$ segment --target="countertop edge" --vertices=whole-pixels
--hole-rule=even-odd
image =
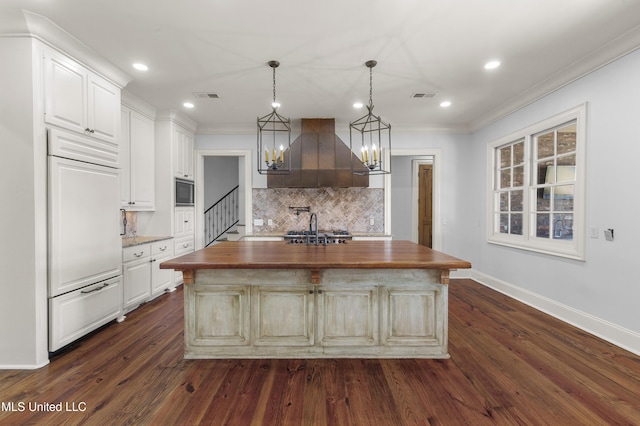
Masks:
[[[132,247],[145,244],[149,244],[160,241],[171,239],[174,238],[171,236],[137,236],[133,237],[122,237],[122,248]]]

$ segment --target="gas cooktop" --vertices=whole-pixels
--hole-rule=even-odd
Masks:
[[[326,245],[331,244],[343,244],[352,238],[351,234],[345,230],[318,230],[318,244]],[[288,231],[284,237],[285,241],[289,244],[299,244],[316,245],[316,235],[307,230],[305,231]]]

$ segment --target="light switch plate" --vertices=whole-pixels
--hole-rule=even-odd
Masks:
[[[254,226],[263,226],[264,222],[263,223],[263,219],[254,219]]]

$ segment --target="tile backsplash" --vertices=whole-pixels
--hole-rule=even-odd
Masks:
[[[380,188],[312,188],[306,189],[284,188],[274,188],[266,189],[254,188],[252,193],[253,203],[253,218],[254,222],[253,235],[265,235],[282,234],[289,230],[307,230],[309,225],[310,213],[303,212],[298,215],[289,207],[310,207],[310,211],[317,213],[319,230],[347,230],[353,234],[382,234],[384,230],[384,190]],[[263,219],[263,226],[255,226],[255,219]]]

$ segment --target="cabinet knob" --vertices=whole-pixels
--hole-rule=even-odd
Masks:
[[[315,292],[313,290],[309,290],[309,294],[313,294]]]
[[[318,292],[318,294],[322,294],[323,292],[323,290],[319,289]]]

